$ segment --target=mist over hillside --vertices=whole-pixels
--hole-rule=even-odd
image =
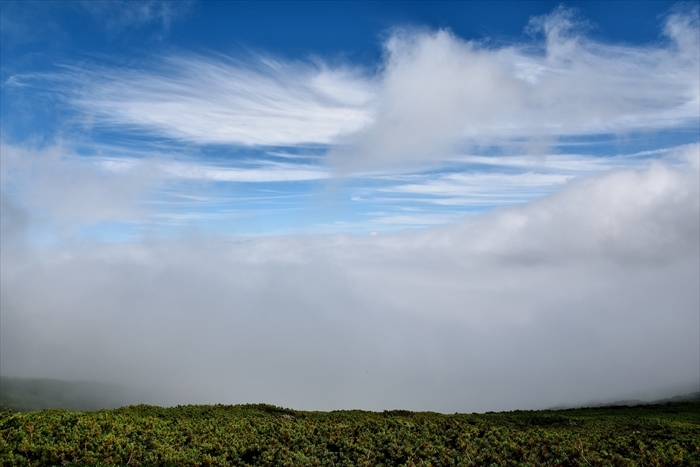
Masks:
[[[65,409],[75,411],[89,411],[115,408],[144,402],[148,399],[133,390],[118,385],[87,381],[68,381],[52,379],[31,379],[0,377],[0,407],[14,411],[22,412],[46,409]]]
[[[0,410],[10,410],[14,412],[25,412],[49,409],[64,409],[74,411],[91,411],[117,408],[131,405],[154,404],[154,399],[146,394],[121,385],[90,381],[72,381],[42,378],[12,378],[2,376],[0,380]],[[648,394],[629,394],[617,399],[599,400],[565,406],[552,407],[551,410],[556,410],[585,407],[630,406],[690,401],[700,401],[700,391],[690,392],[683,392],[684,388],[676,387]]]

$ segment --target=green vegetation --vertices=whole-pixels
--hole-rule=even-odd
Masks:
[[[73,412],[61,410],[22,413],[2,412],[0,416],[0,458],[3,466],[95,465],[164,466],[413,466],[696,466],[700,465],[700,401],[629,407],[616,407],[544,411],[521,411],[501,413],[447,415],[421,412],[393,411],[380,413],[356,411],[314,412],[295,411],[268,405],[152,407],[143,405],[93,412]]]

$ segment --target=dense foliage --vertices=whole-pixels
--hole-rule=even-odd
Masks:
[[[100,465],[159,466],[504,466],[531,465],[572,466],[700,466],[700,402],[683,402],[648,406],[452,415],[398,411],[379,413],[358,411],[302,412],[267,405],[154,407],[142,405],[94,412],[73,412],[61,410],[21,413],[1,412],[0,417],[0,457],[3,466]]]

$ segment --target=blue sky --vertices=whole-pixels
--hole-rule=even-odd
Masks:
[[[116,210],[92,203],[81,215],[71,200],[73,216],[63,216],[60,203],[47,207],[40,200],[23,206],[48,222],[31,224],[33,238],[42,243],[87,236],[112,241],[185,234],[248,235],[333,232],[382,233],[454,222],[465,215],[534,199],[550,192],[574,177],[619,166],[636,166],[664,156],[666,149],[698,141],[692,62],[685,67],[692,76],[669,89],[664,77],[639,76],[656,72],[664,60],[682,60],[667,26],[673,18],[692,16],[693,5],[664,2],[572,2],[422,3],[128,2],[4,2],[3,6],[2,77],[2,138],[5,145],[39,151],[60,147],[58,158],[109,182],[127,186],[131,196],[118,201],[106,193],[102,202],[120,205]],[[5,190],[29,201],[31,180],[6,176]],[[581,73],[592,72],[591,83],[543,83],[561,73]],[[570,99],[572,104],[592,108],[591,114],[577,121],[561,122],[569,112],[563,102]],[[481,79],[511,79],[507,97]],[[488,76],[474,78],[469,61],[479,57]],[[430,63],[432,54],[444,54],[442,62]],[[659,120],[654,112],[667,112],[668,120]],[[536,74],[545,72],[542,83],[535,83]],[[473,96],[493,92],[477,103]],[[411,139],[415,125],[425,128]],[[635,85],[648,95],[633,95]],[[555,57],[557,47],[571,47]],[[594,112],[608,114],[608,122]],[[532,125],[524,125],[532,112]]]
[[[463,411],[539,408],[629,397],[649,398],[697,390],[700,379],[700,204],[698,168],[700,141],[700,52],[697,2],[241,2],[207,1],[17,2],[0,2],[0,173],[2,205],[0,366],[6,375],[119,382],[145,390],[156,404],[264,402],[310,409],[358,408]]]

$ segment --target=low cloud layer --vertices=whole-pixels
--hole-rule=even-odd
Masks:
[[[698,383],[700,250],[698,174],[695,168],[676,169],[659,162],[646,169],[623,169],[571,182],[560,192],[531,203],[465,219],[458,225],[372,237],[319,236],[159,241],[137,243],[57,245],[2,257],[0,361],[5,375],[88,379],[131,384],[151,392],[154,402],[162,404],[207,402],[240,403],[259,401],[307,409],[359,408],[458,411],[545,407],[665,391],[693,390]]]
[[[82,226],[105,221],[129,221],[142,217],[146,211],[139,203],[161,180],[157,168],[144,161],[135,160],[103,161],[87,161],[77,156],[73,150],[60,143],[38,149],[31,146],[10,145],[0,141],[2,156],[0,164],[0,188],[2,192],[3,207],[14,206],[6,216],[3,208],[2,220],[4,232],[24,227],[28,221],[62,229],[73,230]],[[13,209],[24,211],[23,216],[13,214]],[[16,226],[17,219],[24,219]]]

